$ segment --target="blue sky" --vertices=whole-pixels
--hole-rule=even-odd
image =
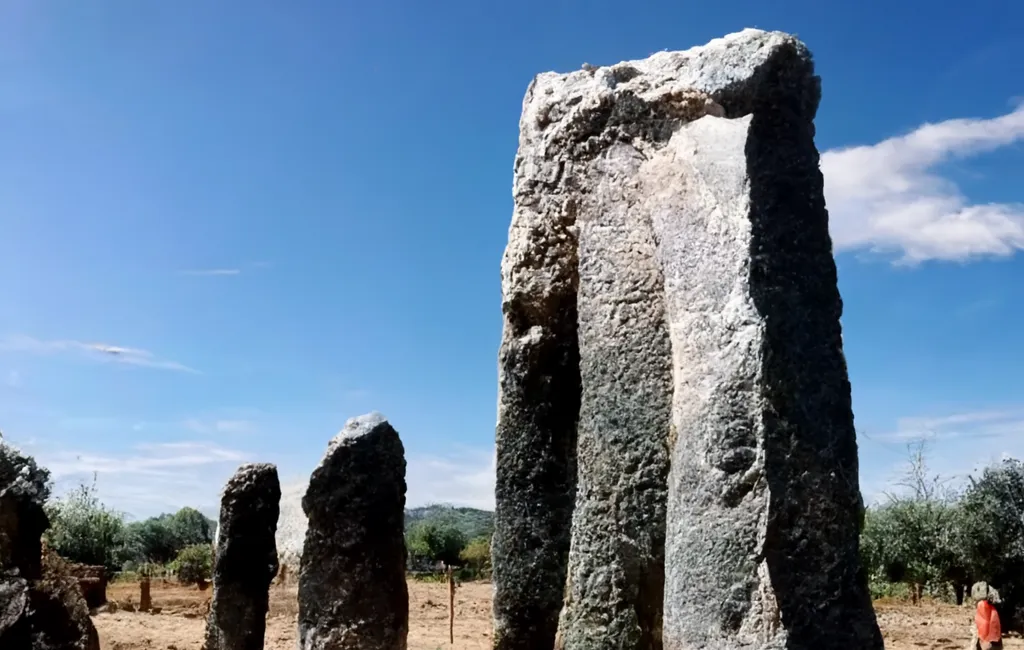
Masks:
[[[725,4],[570,2],[274,2],[4,1],[0,6],[0,413],[3,434],[51,466],[60,489],[98,472],[101,494],[113,505],[139,517],[188,504],[214,510],[220,486],[242,460],[276,461],[287,482],[306,476],[346,418],[375,408],[386,414],[403,435],[409,459],[410,504],[441,500],[488,507],[493,501],[493,430],[496,414],[496,357],[501,328],[499,263],[512,210],[511,180],[523,94],[534,73],[641,58],[661,49],[684,49],[747,26],[795,32],[812,47],[825,88],[817,123],[845,311],[843,326],[861,445],[862,486],[869,499],[883,489],[903,462],[907,440],[928,437],[936,471],[959,476],[1005,453],[1024,457],[1024,345],[1017,322],[1024,316],[1024,60],[1019,56],[1024,5],[1011,0],[972,3],[736,2]]]

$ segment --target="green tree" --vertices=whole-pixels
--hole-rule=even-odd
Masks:
[[[1008,459],[985,469],[980,478],[972,480],[962,499],[961,506],[963,513],[963,546],[971,568],[976,578],[988,582],[999,589],[1003,602],[1001,607],[1005,625],[1020,628],[1024,622],[1024,463],[1015,459]]]
[[[142,549],[141,554],[147,561],[164,564],[173,560],[181,550],[189,546],[199,544],[211,544],[213,535],[213,527],[209,519],[193,508],[185,507],[173,514],[164,514],[139,522],[134,522],[128,526],[139,539]]]
[[[490,572],[491,564],[491,556],[490,547],[491,539],[487,535],[470,540],[460,554],[460,558],[464,565],[470,567],[476,574],[486,574]]]
[[[209,520],[195,508],[183,507],[179,511],[169,518],[169,527],[171,536],[178,550],[188,546],[213,543],[213,529]]]
[[[413,558],[426,560],[432,562],[440,561],[451,565],[458,564],[460,554],[466,545],[466,537],[456,526],[425,520],[412,525],[406,534],[406,543],[408,552]]]
[[[130,528],[126,527],[123,514],[107,508],[96,497],[95,476],[92,485],[83,484],[63,497],[53,500],[47,507],[51,525],[45,536],[48,545],[61,556],[73,562],[104,566],[111,571],[118,571],[124,563],[141,555],[141,546],[138,538]]]
[[[139,522],[130,523],[129,527],[139,540],[141,549],[140,554],[145,561],[163,564],[172,561],[179,549],[170,526],[170,515],[162,515]]]
[[[961,597],[966,563],[961,541],[962,515],[957,503],[957,496],[940,477],[929,472],[925,442],[909,446],[909,462],[906,471],[897,483],[901,490],[887,495],[887,503],[867,509],[861,536],[861,555],[865,567],[876,582],[905,583],[909,588],[916,603],[926,585],[936,587],[952,582]]]
[[[177,555],[172,565],[172,569],[177,573],[178,582],[188,585],[195,584],[204,584],[210,580],[212,575],[212,547],[208,544],[196,544],[183,548]]]

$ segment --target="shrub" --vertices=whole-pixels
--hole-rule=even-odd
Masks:
[[[1000,606],[1005,624],[1018,629],[1024,624],[1024,463],[1014,459],[1008,459],[996,465],[985,469],[981,477],[973,481],[963,496],[961,506],[963,515],[963,543],[970,566],[976,578],[988,582],[999,590],[1003,602]]]
[[[470,541],[465,547],[460,554],[460,558],[465,565],[472,570],[475,575],[489,575],[491,565],[490,542],[490,537],[479,537]]]
[[[421,521],[411,526],[406,536],[406,545],[411,559],[432,562],[443,562],[449,565],[454,565],[459,562],[460,554],[466,545],[466,539],[462,532],[453,525],[441,524],[428,521]]]
[[[55,500],[46,508],[51,524],[45,536],[48,545],[61,556],[73,562],[103,566],[112,572],[119,570],[125,562],[137,558],[140,552],[138,539],[125,525],[123,515],[104,506],[96,497],[95,478],[92,485],[83,484],[64,497]]]
[[[173,563],[172,568],[177,574],[178,581],[184,585],[198,584],[203,585],[212,578],[212,547],[207,544],[196,544],[185,548],[180,551]]]

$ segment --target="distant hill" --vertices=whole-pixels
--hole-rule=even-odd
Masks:
[[[493,530],[493,512],[467,507],[459,507],[443,504],[434,504],[417,508],[407,509],[405,515],[405,527],[407,531],[411,525],[420,521],[429,520],[438,523],[450,523],[456,527],[469,539],[482,536],[489,536]]]

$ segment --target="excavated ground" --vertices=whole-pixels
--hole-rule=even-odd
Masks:
[[[151,591],[154,608],[159,608],[159,613],[138,613],[128,610],[138,601],[139,589],[137,583],[117,583],[108,588],[108,598],[118,604],[118,611],[98,613],[93,619],[100,633],[102,650],[200,650],[203,639],[206,611],[211,592],[154,580]],[[435,650],[449,648],[470,650],[491,648],[490,609],[492,589],[490,583],[478,582],[461,584],[456,593],[455,644],[450,646],[448,636],[448,593],[446,584],[410,581],[410,619],[409,650]],[[939,603],[926,603],[919,606],[888,601],[875,603],[887,650],[964,650],[969,642],[973,610]],[[275,586],[272,590],[265,650],[293,650],[296,646],[295,618],[297,611],[295,586]],[[1005,650],[1024,650],[1024,639],[1013,637],[1005,640]]]

